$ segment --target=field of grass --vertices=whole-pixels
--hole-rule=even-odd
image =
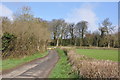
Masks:
[[[72,71],[71,72],[71,67],[67,60],[67,56],[65,55],[63,50],[59,49],[57,49],[57,53],[58,52],[60,58],[54,69],[52,71],[50,75],[49,74],[49,78],[77,78],[77,75],[73,74],[75,73],[71,73]]]
[[[12,68],[20,65],[26,62],[28,62],[38,58],[46,56],[48,53],[49,52],[41,53],[38,52],[32,55],[28,56],[27,56],[23,58],[19,59],[7,59],[2,61],[2,67],[1,65],[0,68],[1,70],[1,66],[3,71],[4,70]]]
[[[91,49],[76,49],[77,54],[78,53],[92,58],[99,59],[107,60],[118,61],[118,50],[105,50]],[[120,60],[119,61],[120,63]]]

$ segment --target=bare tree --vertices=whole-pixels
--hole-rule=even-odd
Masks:
[[[13,47],[11,51],[8,50],[7,55],[8,53],[10,58],[10,56],[15,57],[15,56],[17,57],[25,55],[29,55],[35,53],[36,51],[40,51],[42,52],[46,50],[48,41],[49,39],[49,35],[48,26],[49,28],[48,22],[43,20],[39,18],[34,18],[32,14],[31,15],[31,10],[28,6],[24,6],[19,12],[16,13],[18,14],[14,14],[14,20],[15,21],[9,23],[9,19],[8,21],[6,18],[3,22],[4,23],[3,28],[4,28],[3,30],[9,33],[13,34],[17,37],[16,41],[10,44],[11,46],[9,47]],[[9,26],[8,23],[11,24]],[[14,44],[14,46],[11,45]],[[11,31],[8,31],[9,30]]]
[[[115,26],[112,26],[112,24],[109,20],[109,18],[106,18],[102,23],[102,27],[101,24],[99,29],[101,33],[101,38],[105,39],[106,37],[107,40],[107,46],[110,47],[110,38],[112,31],[114,31]],[[106,43],[106,40],[104,40],[105,41]]]
[[[74,42],[75,37],[74,32],[75,34],[75,24],[74,23],[70,23],[68,26],[68,28],[70,36],[68,37],[72,38],[70,40],[70,44],[73,45],[75,44],[75,40]]]
[[[82,43],[80,40],[81,44],[79,45],[83,45],[83,41],[85,34],[87,31],[88,25],[87,27],[88,23],[87,21],[82,21],[80,22],[79,22],[76,24],[77,28],[80,38],[82,38]],[[80,36],[80,34],[81,34],[81,35]]]
[[[56,42],[56,46],[59,46],[60,40],[61,39],[62,41],[63,35],[64,37],[65,27],[66,25],[64,20],[60,19],[56,20],[58,19],[54,19],[51,23],[52,28],[52,32],[53,38]]]

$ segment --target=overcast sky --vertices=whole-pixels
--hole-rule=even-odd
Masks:
[[[72,22],[76,23],[82,20],[85,20],[89,22],[89,30],[95,31],[98,27],[98,23],[101,23],[105,18],[109,18],[112,23],[117,26],[118,24],[118,3],[116,2],[95,2],[91,3],[81,2],[28,2],[30,3],[26,2],[3,2],[5,3],[0,3],[0,10],[2,10],[2,13],[0,13],[0,16],[6,16],[10,18],[11,20],[12,18],[13,13],[17,11],[17,9],[21,8],[23,6],[30,6],[35,17],[39,17],[45,20],[49,20],[49,21],[53,19],[64,19],[68,22]]]

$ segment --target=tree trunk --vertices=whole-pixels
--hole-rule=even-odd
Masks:
[[[40,41],[39,39],[37,46],[37,50],[40,51],[40,47],[39,44],[40,46]]]
[[[75,37],[74,46],[78,45],[76,43],[77,41]]]
[[[108,48],[110,48],[110,40],[108,43]]]
[[[96,46],[98,47],[99,42],[97,40],[97,45]]]
[[[81,45],[81,39],[78,41],[80,41],[79,44],[80,47]]]
[[[57,43],[56,46],[59,46],[59,39],[57,39]]]
[[[115,47],[115,41],[113,41],[113,47]]]
[[[61,35],[60,44],[58,45],[62,46],[63,44],[63,39]]]

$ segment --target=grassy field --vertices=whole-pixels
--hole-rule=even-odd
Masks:
[[[54,69],[52,71],[50,75],[49,74],[49,78],[77,78],[77,75],[73,74],[75,73],[71,73],[72,71],[71,72],[71,67],[67,60],[67,56],[65,55],[63,50],[59,49],[57,49],[57,50],[59,54],[60,58]]]
[[[76,49],[76,52],[80,54],[85,55],[92,58],[99,59],[107,60],[118,61],[118,50],[105,50],[91,49]],[[120,63],[120,60],[119,61]]]
[[[2,70],[4,70],[12,68],[24,63],[27,62],[31,61],[38,58],[46,56],[48,53],[49,52],[41,53],[38,52],[34,54],[33,55],[24,57],[25,58],[17,59],[7,59],[2,61],[2,65],[0,65],[0,70],[1,68],[2,66]]]

